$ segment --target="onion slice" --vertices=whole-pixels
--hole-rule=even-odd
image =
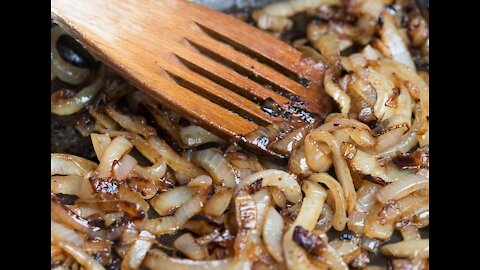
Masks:
[[[80,248],[72,244],[66,242],[56,241],[52,242],[52,243],[59,246],[60,247],[69,254],[79,263],[86,269],[89,270],[104,270],[106,269],[88,254]]]
[[[229,187],[235,187],[237,178],[235,174],[232,166],[230,163],[223,155],[213,148],[203,150],[194,152],[192,155],[191,160],[194,163],[200,166],[208,172],[212,177],[216,185],[223,185]]]
[[[133,144],[122,136],[120,136],[115,138],[105,150],[100,161],[100,163],[97,169],[100,178],[105,178],[111,175],[112,167],[116,161],[117,162],[126,154],[133,148]]]
[[[175,171],[180,172],[186,176],[192,178],[202,175],[207,174],[203,170],[194,165],[186,159],[180,155],[167,144],[164,140],[157,136],[151,136],[147,138],[148,144],[159,154],[163,157],[168,166],[169,166]]]
[[[319,143],[326,143],[330,147],[332,151],[333,163],[335,168],[335,172],[341,184],[345,194],[347,206],[347,208],[350,212],[353,208],[356,200],[356,195],[350,171],[346,162],[343,158],[340,152],[340,146],[332,134],[321,129],[323,125],[316,129],[307,136],[307,140],[310,136],[311,141],[316,141]]]
[[[179,186],[169,190],[161,193],[157,195],[151,199],[150,203],[154,210],[161,216],[167,215],[179,207],[193,196],[192,188],[185,186]]]
[[[382,253],[389,256],[401,257],[416,258],[429,258],[429,239],[424,239],[420,240],[408,240],[386,245],[381,248]]]
[[[262,237],[267,249],[270,254],[277,262],[282,263],[284,262],[283,256],[282,240],[284,226],[284,222],[282,216],[276,211],[274,207],[270,207],[267,212],[265,222],[262,233]]]
[[[320,214],[327,195],[326,191],[318,184],[307,180],[303,183],[302,188],[305,193],[305,196],[300,211],[295,220],[284,235],[282,244],[284,252],[284,256],[288,270],[317,269],[309,260],[304,249],[297,245],[292,238],[294,230],[296,226],[301,226],[308,230],[312,230],[315,226]]]
[[[342,231],[345,227],[347,222],[346,209],[346,202],[344,193],[342,188],[339,182],[327,173],[320,173],[312,175],[307,179],[314,182],[325,184],[333,194],[335,205],[335,211],[333,219],[333,227],[338,231]]]
[[[206,259],[208,255],[202,247],[196,243],[194,237],[189,233],[185,233],[179,237],[173,242],[173,246],[188,257],[189,258],[195,260],[202,260]]]
[[[275,169],[268,169],[253,174],[248,176],[240,181],[240,183],[237,187],[237,191],[244,187],[245,187],[262,178],[262,187],[270,186],[274,186],[280,189],[285,195],[288,200],[293,203],[297,203],[301,201],[302,197],[301,190],[299,185],[296,179],[295,175],[286,173],[288,172]]]
[[[227,258],[222,260],[197,261],[186,259],[171,258],[161,251],[157,249],[153,249],[148,252],[143,264],[148,268],[154,270],[161,270],[165,269],[174,270],[225,270],[229,265],[231,261],[231,258]]]
[[[213,134],[198,126],[190,125],[192,126],[183,127],[179,133],[181,141],[188,147],[196,147],[204,144],[213,142],[223,144],[226,142],[214,134]]]
[[[51,175],[74,175],[83,176],[89,172],[97,168],[97,164],[96,163],[78,156],[67,154],[51,153]]]
[[[410,174],[401,177],[396,181],[383,187],[382,189],[377,192],[376,196],[379,202],[383,204],[387,203],[390,200],[398,200],[411,193],[421,189],[428,188],[429,186],[429,179],[421,175],[415,174]]]
[[[220,216],[225,212],[229,205],[233,195],[233,191],[230,189],[223,187],[218,187],[216,193],[207,201],[203,210],[205,214],[218,217],[219,216]]]
[[[147,254],[148,251],[154,243],[155,239],[154,235],[153,235],[147,231],[141,231],[137,239],[130,247],[127,253],[123,258],[121,266],[121,270],[138,270]]]
[[[63,94],[64,90],[59,90],[55,92],[51,95],[51,112],[58,115],[70,115],[79,111],[101,90],[104,84],[105,78],[105,68],[102,64],[99,69],[96,76],[95,80],[90,84],[81,89],[81,90],[72,97],[64,99]]]

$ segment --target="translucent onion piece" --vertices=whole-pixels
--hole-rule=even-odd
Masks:
[[[279,263],[283,263],[284,259],[283,258],[283,251],[281,242],[282,240],[284,226],[284,222],[282,216],[276,211],[274,207],[270,207],[267,212],[265,222],[262,233],[262,237],[268,251],[273,258]]]
[[[337,35],[333,33],[328,33],[318,37],[318,38],[312,41],[312,45],[321,52],[321,53],[326,59],[329,65],[332,75],[339,75],[341,69],[340,64],[340,47],[339,45],[340,41]],[[335,89],[332,93],[328,93],[327,86],[325,84],[325,89],[330,96],[341,105],[346,105],[344,97],[346,96],[334,98],[337,94]],[[330,81],[332,77],[325,80],[324,83]],[[344,109],[342,107],[342,114],[344,113]],[[329,72],[327,69],[327,73]]]
[[[377,203],[369,214],[365,221],[365,227],[364,231],[366,236],[370,238],[376,238],[384,240],[388,239],[392,235],[394,228],[393,222],[386,222],[380,219],[380,213],[383,209],[381,204]]]
[[[203,210],[205,214],[213,216],[220,216],[225,212],[229,205],[233,195],[233,191],[230,189],[226,188],[218,187],[216,193],[207,201]]]
[[[155,183],[165,176],[166,171],[167,167],[166,163],[162,160],[158,162],[149,167],[143,167],[138,165],[133,169],[135,173],[136,173],[143,178]]]
[[[202,175],[207,174],[203,170],[194,165],[183,157],[177,153],[162,139],[156,136],[150,136],[147,140],[148,144],[157,152],[161,155],[169,167],[171,167],[174,171],[178,171],[186,176],[192,178]]]
[[[80,197],[82,194],[82,188],[84,180],[85,179],[81,176],[75,175],[69,175],[65,176],[52,176],[51,179],[51,192],[58,194],[58,193],[62,194],[75,195]]]
[[[119,126],[111,117],[104,113],[97,111],[91,106],[89,106],[88,111],[91,116],[95,118],[96,122],[96,124],[98,123],[100,124],[105,128],[109,130],[117,130]]]
[[[393,94],[393,90],[395,86],[388,78],[377,72],[375,70],[369,69],[367,74],[366,79],[374,88],[377,94],[377,99],[375,104],[373,108],[374,110],[374,114],[379,121],[382,121],[383,119],[387,119],[394,115],[396,109],[388,106],[387,107],[387,102]]]
[[[274,16],[267,14],[261,10],[257,10],[252,13],[252,18],[257,22],[257,26],[261,29],[268,30],[276,32],[282,31],[290,29],[293,25],[292,21],[285,17],[278,16]]]
[[[68,154],[64,154],[52,153],[51,156],[51,175],[76,175],[83,176],[89,172],[97,168],[97,164],[96,163],[78,156]]]
[[[353,169],[358,172],[366,176],[368,175],[379,178],[384,182],[389,183],[393,181],[388,176],[384,167],[382,167],[379,161],[374,156],[367,153],[361,150],[357,149],[355,156],[351,159],[350,164]]]
[[[419,110],[417,108],[415,115],[416,116],[413,124],[410,130],[402,136],[396,144],[390,147],[382,152],[376,154],[376,158],[386,159],[395,156],[397,152],[407,152],[415,146],[418,142],[417,134],[419,130],[421,122],[420,120],[422,117]]]
[[[213,181],[211,177],[207,175],[201,175],[197,177],[196,177],[190,181],[187,185],[190,187],[206,187],[212,185]]]
[[[288,17],[300,12],[304,11],[310,8],[315,8],[321,5],[339,5],[342,3],[337,0],[294,0],[290,1],[273,3],[266,6],[261,10],[268,14],[273,16],[277,16]]]
[[[336,251],[342,258],[345,263],[351,263],[355,258],[356,257],[360,255],[361,251],[359,246],[352,241],[346,240],[334,239],[333,241],[329,242],[329,245],[336,250]]]
[[[328,204],[329,203],[325,203],[322,210],[321,214],[317,223],[314,230],[318,232],[325,233],[332,227],[333,214],[333,210],[331,208]]]
[[[85,243],[86,238],[79,233],[64,225],[51,220],[51,239],[55,241],[57,241],[68,242],[72,244],[80,247],[81,246]]]
[[[354,211],[349,212],[347,225],[348,229],[352,231],[357,234],[363,234],[364,232],[365,225],[365,221],[368,215],[368,213],[366,213],[354,210]]]
[[[151,205],[156,212],[161,216],[167,215],[179,207],[193,196],[192,188],[185,186],[179,186],[169,190],[161,193],[155,196],[150,202]]]
[[[347,222],[346,207],[346,202],[344,193],[342,188],[339,182],[327,173],[319,173],[309,176],[308,180],[326,185],[332,193],[334,198],[335,206],[335,211],[333,219],[333,227],[338,231],[342,231],[345,227]]]
[[[319,143],[312,139],[312,137],[307,135],[305,139],[304,146],[304,150],[306,161],[308,167],[315,171],[320,172],[326,172],[330,168],[332,164],[331,149],[324,143]]]
[[[120,160],[113,165],[113,176],[118,180],[125,180],[127,177],[133,170],[137,165],[137,160],[128,154],[123,156]]]
[[[183,226],[190,218],[201,211],[204,205],[206,199],[204,194],[196,194],[181,205],[175,213],[174,216],[170,216],[153,219],[149,219],[145,225],[144,229],[156,235],[166,234],[171,233],[177,230]]]
[[[395,145],[405,133],[408,129],[408,127],[404,126],[390,130],[383,134],[377,137],[377,141],[375,146],[375,150],[376,152],[380,152],[385,150]]]
[[[382,186],[371,182],[366,180],[362,180],[362,185],[360,188],[357,192],[357,200],[354,209],[361,212],[367,213],[371,211],[374,206],[376,202],[376,195],[378,191],[382,188]]]
[[[383,20],[383,24],[379,32],[383,42],[388,48],[390,53],[391,54],[387,56],[390,57],[394,60],[399,62],[405,65],[415,71],[415,65],[410,54],[407,44],[403,40],[399,31],[395,24],[393,16],[385,9],[381,14]]]
[[[129,141],[123,137],[120,136],[115,138],[105,150],[100,161],[100,163],[97,169],[98,173],[99,173],[99,177],[104,178],[111,176],[112,166],[115,164],[113,163],[118,161],[133,148],[133,144]]]
[[[223,155],[213,148],[203,150],[194,152],[191,158],[191,161],[200,166],[207,171],[217,185],[223,185],[229,187],[234,187],[236,184],[236,180],[237,178],[234,172],[233,168],[230,163]]]
[[[98,159],[99,160],[101,160],[103,153],[108,146],[111,142],[111,137],[107,134],[91,133],[90,135],[93,147],[95,152]]]
[[[145,137],[156,135],[156,129],[151,126],[146,124],[146,120],[142,117],[136,116],[132,116],[125,114],[121,113],[112,106],[107,106],[105,110],[109,116],[115,120],[120,126],[130,131],[141,135]]]
[[[402,235],[403,240],[407,241],[410,240],[420,240],[421,238],[420,234],[416,226],[412,225],[409,225],[402,227],[400,231]]]
[[[154,242],[155,238],[152,234],[147,231],[142,231],[139,235],[137,240],[131,245],[127,253],[123,258],[121,266],[121,270],[138,270],[147,254],[148,250],[150,249]]]
[[[149,269],[156,270],[161,270],[165,269],[172,270],[225,270],[231,262],[231,258],[227,258],[222,260],[194,261],[195,260],[173,258],[168,256],[160,250],[156,249],[153,249],[148,252],[147,256],[144,261],[143,265]]]
[[[189,233],[185,233],[179,237],[173,242],[173,246],[188,257],[189,258],[195,260],[202,260],[206,259],[208,255],[203,248],[198,245],[195,241],[194,237]]]
[[[292,238],[294,229],[297,226],[301,226],[308,230],[312,230],[315,226],[320,214],[327,195],[326,191],[318,184],[307,180],[303,183],[302,188],[305,193],[305,196],[300,211],[295,220],[284,235],[282,242],[286,264],[289,270],[317,269],[308,259],[306,251],[295,243]]]
[[[262,187],[270,186],[274,186],[280,189],[285,195],[288,201],[294,203],[298,203],[302,198],[301,190],[295,176],[284,171],[273,169],[268,169],[252,174],[241,180],[239,185],[237,187],[237,191],[243,187],[247,186],[260,179],[262,179]]]
[[[416,174],[404,175],[406,176],[401,177],[396,181],[383,187],[383,188],[379,190],[376,196],[379,202],[383,204],[390,200],[397,200],[411,193],[421,189],[428,188],[429,186],[429,179],[423,176]]]
[[[420,120],[420,134],[424,133],[428,130],[429,106],[429,87],[421,77],[415,72],[413,70],[398,62],[387,58],[381,58],[375,68],[386,76],[391,76],[394,78],[392,81],[396,81],[401,89],[403,85],[408,89],[412,97],[420,100],[421,115]],[[394,80],[397,78],[399,80]]]
[[[373,146],[376,142],[372,135],[368,131],[359,129],[356,129],[352,131],[350,135],[351,139],[358,145],[362,147],[369,147]]]
[[[276,205],[278,207],[282,208],[286,208],[287,200],[284,194],[281,190],[276,187],[270,187],[269,189],[272,196],[273,201]]]
[[[347,93],[340,88],[333,80],[333,76],[332,71],[328,70],[327,71],[326,75],[325,73],[324,84],[325,90],[327,94],[331,97],[339,104],[341,111],[342,115],[347,116],[350,110],[350,106],[351,100]]]
[[[217,136],[207,131],[201,127],[190,125],[192,126],[183,127],[180,131],[180,139],[186,146],[191,147],[196,147],[200,145],[213,142],[223,144],[226,142]]]
[[[382,253],[389,256],[401,257],[416,258],[429,258],[429,239],[424,239],[420,240],[408,240],[386,245],[381,248]]]
[[[89,73],[89,69],[85,68],[80,68],[73,65],[64,60],[61,56],[57,49],[57,43],[59,39],[62,35],[68,35],[62,28],[58,27],[53,27],[51,30],[51,67],[52,73],[56,75],[59,79],[70,84],[77,85],[81,83],[88,77]]]
[[[58,115],[70,115],[79,111],[101,90],[104,84],[105,78],[105,69],[102,64],[97,72],[95,80],[90,84],[81,89],[81,90],[72,97],[64,99],[62,96],[62,90],[58,90],[51,95],[51,112]]]
[[[57,245],[70,255],[87,270],[104,270],[106,269],[88,254],[80,248],[72,244],[66,242],[56,241],[57,242],[52,242],[56,245]]]
[[[345,193],[347,204],[347,208],[350,212],[353,208],[356,200],[356,195],[350,171],[346,162],[343,158],[340,152],[340,146],[333,136],[329,133],[323,130],[319,127],[313,131],[307,136],[306,140],[310,138],[314,141],[326,143],[330,147],[332,151],[333,163],[335,168],[335,172],[340,182]]]

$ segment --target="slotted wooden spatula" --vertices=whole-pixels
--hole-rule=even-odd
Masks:
[[[288,151],[274,151],[270,145],[292,130],[318,125],[333,108],[331,101],[321,86],[325,65],[315,62],[287,44],[266,33],[237,19],[194,3],[181,0],[91,0],[87,1],[51,0],[51,17],[103,62],[110,66],[136,87],[148,93],[170,109],[223,138],[237,141],[259,151],[282,158],[288,156]],[[271,134],[276,134],[278,138],[272,138]]]

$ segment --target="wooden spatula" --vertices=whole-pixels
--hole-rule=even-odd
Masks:
[[[70,33],[97,57],[115,70],[137,88],[145,91],[170,109],[223,138],[237,141],[259,151],[282,158],[288,156],[290,149],[276,151],[270,145],[292,130],[305,126],[309,128],[319,124],[333,108],[331,101],[321,86],[325,67],[322,63],[316,63],[287,44],[252,26],[237,19],[194,3],[181,0],[91,0],[87,1],[51,0],[51,15],[53,20]]]

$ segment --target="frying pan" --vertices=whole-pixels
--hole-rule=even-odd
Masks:
[[[68,153],[92,159],[95,155],[89,137],[82,137],[75,128],[77,122],[82,121],[82,117],[86,117],[86,111],[69,116],[58,116],[51,114],[51,153]],[[230,13],[246,13],[253,9],[260,8],[272,2],[279,2],[283,0],[191,0],[193,1],[220,11]],[[75,46],[75,51],[68,50],[68,46],[60,47],[60,43],[58,49],[63,56],[75,58],[75,53],[81,53],[82,49],[75,45],[72,40],[67,40],[63,44]],[[420,8],[424,16],[428,22],[429,0],[417,0],[415,1]],[[388,261],[384,256],[377,254],[375,255],[370,255],[371,263],[378,265],[387,265]],[[334,230],[330,230],[329,235],[329,239],[342,238],[348,238],[352,233],[348,231],[338,232]],[[60,88],[70,88],[76,90],[74,86],[55,80],[51,85],[51,93]],[[158,239],[165,244],[171,244],[178,234],[178,233]],[[429,226],[420,230],[423,239],[429,237]],[[401,240],[401,236],[396,232],[388,242],[396,242]],[[302,29],[305,26],[300,26],[298,30]],[[289,34],[295,34],[295,30]],[[87,63],[79,63],[81,65]]]

